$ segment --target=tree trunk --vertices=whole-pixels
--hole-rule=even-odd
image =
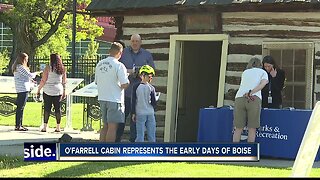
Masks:
[[[8,65],[9,71],[9,75],[12,75],[11,67],[19,53],[27,53],[29,57],[29,61],[32,61],[35,55],[35,48],[32,47],[33,42],[31,40],[29,36],[28,29],[28,22],[21,20],[12,25],[11,28],[13,35],[13,49],[10,58],[9,67]]]

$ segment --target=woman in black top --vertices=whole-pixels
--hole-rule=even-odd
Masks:
[[[274,108],[278,109],[282,107],[282,90],[284,86],[285,76],[285,72],[277,67],[275,62],[272,56],[266,56],[263,58],[262,65],[263,63],[263,68],[268,74],[269,83],[262,89],[262,108]]]

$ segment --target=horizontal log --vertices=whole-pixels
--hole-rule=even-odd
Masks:
[[[227,71],[241,71],[241,72],[245,70],[247,65],[247,63],[227,63]]]
[[[260,45],[254,45],[238,44],[229,44],[229,47],[228,54],[243,54],[243,53],[251,55],[262,54],[262,46]]]
[[[169,27],[173,27],[178,26],[178,21],[167,21],[169,22],[155,23],[157,22],[153,23],[125,23],[123,24],[123,28],[154,28]]]
[[[158,39],[170,39],[170,35],[176,34],[180,34],[178,32],[176,33],[156,33],[144,34],[140,34],[140,35],[143,40]],[[131,37],[131,33],[130,35],[124,35],[123,34],[122,39],[127,39],[128,41]]]
[[[320,32],[299,31],[294,30],[250,30],[246,31],[224,31],[224,33],[228,33],[231,37],[260,37],[267,38],[265,37],[272,38],[302,38],[306,39],[315,38],[320,38]]]

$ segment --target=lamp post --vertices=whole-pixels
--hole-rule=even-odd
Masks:
[[[76,66],[75,51],[75,46],[76,30],[76,10],[77,0],[73,0],[73,13],[72,34],[72,54],[71,52],[72,68],[71,75],[74,79],[75,75]]]

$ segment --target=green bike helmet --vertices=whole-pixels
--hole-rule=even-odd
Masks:
[[[144,65],[140,68],[139,73],[139,74],[143,74],[144,73],[149,74],[153,74],[153,76],[155,76],[155,72],[153,68],[151,66],[147,65]]]

